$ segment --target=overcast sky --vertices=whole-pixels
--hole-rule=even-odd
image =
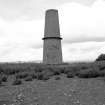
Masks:
[[[44,36],[44,26],[45,10],[50,9],[58,9],[59,13],[60,28],[62,39],[63,59],[65,62],[70,61],[94,61],[100,53],[105,53],[105,0],[0,0],[0,62],[19,61],[33,61],[42,60],[43,52],[43,43],[42,39]]]

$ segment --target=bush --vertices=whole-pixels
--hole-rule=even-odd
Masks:
[[[2,84],[2,80],[0,80],[0,87]]]
[[[105,64],[101,64],[103,65],[99,65],[99,69],[100,71],[104,71],[105,69]]]
[[[67,78],[73,78],[75,75],[72,73],[68,73],[67,76]]]
[[[105,59],[105,54],[101,54],[101,56],[100,54],[96,60],[97,61],[104,61]]]
[[[44,68],[38,67],[40,66],[37,66],[34,71],[37,73],[40,72],[42,72]]]
[[[17,80],[18,79],[22,79],[26,78],[29,74],[29,73],[24,72],[22,73],[20,75],[20,73],[16,75]]]
[[[90,67],[84,66],[81,67],[82,70],[87,69]]]
[[[55,77],[55,80],[60,80],[62,78],[58,77]]]
[[[37,78],[39,80],[46,80],[50,79],[50,76],[45,75],[41,74],[39,74]]]
[[[60,72],[63,73],[65,73],[65,68],[63,67],[64,68],[60,68]]]
[[[12,85],[21,85],[22,83],[23,82],[19,79],[16,79],[15,82],[14,80]]]
[[[3,73],[7,75],[13,75],[20,72],[20,70],[11,68],[6,67],[8,68],[3,68]]]
[[[44,71],[41,73],[37,73],[36,76],[37,80],[46,80],[50,79],[51,74],[50,73],[46,71],[45,73]]]
[[[54,72],[47,69],[48,70],[44,70],[40,73],[37,73],[35,74],[38,80],[47,80],[52,76],[54,75]]]
[[[51,78],[46,76],[42,78],[44,79],[43,80],[45,81],[50,79]]]
[[[33,80],[32,76],[28,76],[25,80],[26,81],[32,81]]]
[[[3,81],[1,82],[7,82],[7,78],[9,78],[7,76],[3,76],[1,80]]]
[[[54,71],[54,75],[60,75],[60,72],[58,71]]]
[[[96,71],[92,69],[87,69],[89,70],[81,71],[76,75],[80,78],[95,78],[100,76],[100,72],[98,71]]]
[[[0,69],[0,74],[3,73],[3,70],[1,66]]]
[[[43,80],[44,76],[41,72],[40,74],[37,74],[37,79],[39,80]]]
[[[37,79],[37,75],[34,73],[33,73],[29,75],[33,78],[31,79]]]
[[[69,67],[65,68],[64,74],[74,74],[72,75],[76,74],[77,71],[79,71],[79,69],[76,65],[76,67]]]
[[[100,77],[105,77],[105,71],[100,71],[99,74]]]
[[[60,75],[61,74],[61,70],[60,69],[56,67],[57,68],[53,68],[52,71],[54,75]]]
[[[72,67],[68,68],[70,67],[66,68],[65,67],[64,74],[67,74],[73,70],[73,68]]]

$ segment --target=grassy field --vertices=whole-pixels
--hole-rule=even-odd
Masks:
[[[67,63],[60,65],[46,65],[39,63],[1,63],[0,66],[0,105],[50,105],[105,105],[105,61],[97,61],[99,62],[83,63],[77,63],[67,64]]]

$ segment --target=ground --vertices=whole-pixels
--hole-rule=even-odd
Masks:
[[[68,78],[63,74],[64,75],[59,75],[60,79],[56,80],[55,77],[57,76],[54,76],[48,80],[45,81],[41,80],[36,80],[36,79],[32,81],[24,81],[24,83],[20,85],[9,85],[1,86],[0,89],[0,105],[105,105],[105,82],[103,77],[95,78],[80,78],[76,77],[72,78]]]

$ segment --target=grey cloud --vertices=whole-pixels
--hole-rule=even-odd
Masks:
[[[71,0],[82,4],[89,6],[93,4],[96,0]]]
[[[83,52],[86,52],[97,51],[102,47],[100,46],[89,46],[91,47],[82,49]]]
[[[28,46],[28,48],[37,49],[43,48],[42,47],[42,45],[40,44],[32,44]]]
[[[0,56],[4,57],[2,56],[9,56],[7,55],[11,54],[12,48],[8,48],[0,52]]]
[[[33,44],[29,43],[31,44],[27,44],[21,45],[21,43],[17,43],[13,42],[12,43],[8,42],[7,43],[3,45],[1,49],[3,50],[0,52],[0,56],[7,56],[13,52],[18,49],[20,49],[20,52],[22,48],[25,49],[29,49],[27,50],[31,49],[35,49],[36,50],[42,48],[42,45],[40,44],[35,44],[37,45]]]
[[[77,2],[85,5],[89,5],[94,4],[92,3],[96,0],[36,0],[38,1],[34,0],[0,0],[0,16],[4,19],[9,20],[13,20],[19,18],[34,19],[38,18],[42,18],[44,15],[44,11],[49,8],[55,8],[55,7],[60,5],[64,3],[71,2]]]
[[[90,44],[90,47],[87,47],[87,46],[83,48],[79,47],[78,46],[73,48],[69,48],[69,51],[73,53],[78,53],[79,52],[83,53],[94,52],[98,52],[96,51],[100,50],[101,46],[91,46]],[[82,46],[84,45],[79,45]]]
[[[86,42],[90,41],[101,42],[105,41],[105,37],[89,37],[85,36],[87,37],[83,37],[71,38],[64,38],[63,42],[66,43],[77,43]]]
[[[12,45],[9,43],[5,44],[1,47],[3,48],[1,52],[0,51],[0,56],[4,57],[2,56],[9,56],[7,55],[11,54],[11,52],[15,50],[17,47],[15,44]]]
[[[64,43],[63,46],[67,47],[69,52],[74,54],[75,53],[84,53],[82,54],[88,53],[95,52],[99,53],[101,50],[105,48],[104,45],[105,47],[105,41],[101,42],[91,41],[86,41],[88,42],[84,42],[78,43],[79,42],[73,43],[69,44],[71,43]]]

